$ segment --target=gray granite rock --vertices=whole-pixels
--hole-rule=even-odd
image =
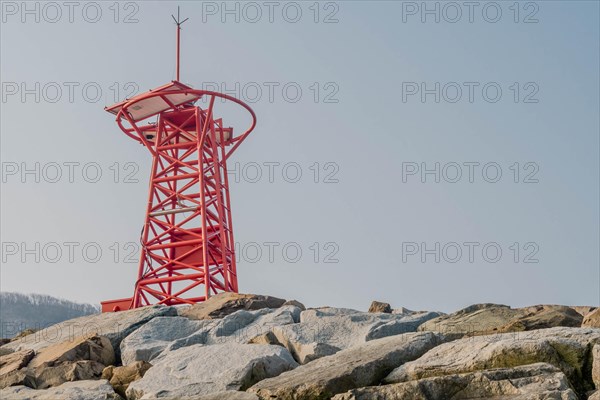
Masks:
[[[419,331],[434,331],[460,333],[467,336],[493,334],[497,333],[526,331],[563,326],[568,327],[580,327],[583,319],[582,315],[573,308],[559,305],[540,305],[514,309],[504,305],[492,304],[476,304],[451,314],[429,320],[419,327]]]
[[[246,294],[228,292],[224,292],[211,296],[208,300],[179,310],[179,314],[188,318],[196,320],[222,318],[239,310],[258,310],[266,308],[278,308],[285,304],[286,300],[264,295]]]
[[[300,323],[273,327],[272,331],[280,344],[288,348],[298,362],[304,364],[321,357],[330,355],[342,350],[363,344],[367,341],[402,333],[415,332],[420,324],[428,320],[437,317],[440,313],[430,312],[402,315],[383,313],[368,313],[347,309],[328,308],[304,310],[300,317]]]
[[[263,380],[251,387],[248,391],[257,394],[261,399],[300,400],[327,399],[336,394],[345,392],[354,388],[378,384],[390,371],[406,362],[416,359],[432,348],[449,339],[444,334],[429,332],[422,333],[408,333],[370,341],[359,346],[347,349],[330,356],[323,357],[273,378]]]
[[[123,397],[127,397],[125,393],[130,383],[137,380],[141,379],[144,375],[153,365],[144,361],[139,361],[128,365],[119,367],[111,366],[105,367],[101,374],[102,379],[107,379],[117,393]]]
[[[56,343],[39,350],[33,359],[29,362],[28,367],[35,368],[43,365],[50,366],[66,362],[72,362],[88,360],[92,361],[105,365],[110,365],[115,363],[115,354],[110,340],[106,337],[93,334],[86,336],[76,337],[71,340],[67,340]]]
[[[139,328],[125,338],[120,344],[122,365],[127,365],[137,361],[144,361],[149,362],[157,356],[168,346],[173,342],[180,339],[188,337],[208,326],[215,323],[209,320],[203,321],[191,320],[184,317],[156,317]],[[204,340],[200,340],[196,343],[202,343],[206,340],[204,336]]]
[[[561,369],[578,392],[583,393],[592,389],[593,385],[585,371],[585,365],[589,363],[589,349],[596,343],[600,343],[600,329],[560,327],[530,331],[465,338],[443,344],[429,351],[417,360],[405,364],[397,368],[384,379],[385,383],[397,383],[438,376],[471,372],[493,368],[508,368],[540,362],[551,364]]]
[[[80,381],[63,383],[62,385],[45,390],[36,390],[23,386],[15,386],[0,390],[0,399],[7,400],[100,400],[122,400],[120,396],[115,393],[111,385],[105,380],[84,380]]]
[[[266,308],[252,311],[242,310],[235,311],[221,319],[193,320],[183,317],[158,317],[147,323],[135,331],[121,342],[121,357],[125,365],[137,361],[143,361],[152,362],[155,358],[180,348],[198,344],[204,344],[247,343],[253,338],[269,331],[272,327],[294,323],[294,318],[298,319],[300,308],[291,305],[273,309]]]
[[[32,350],[24,350],[0,356],[0,389],[10,386],[19,385],[23,385],[27,379],[26,373],[19,371],[19,370],[27,365],[34,357],[36,353]]]
[[[37,352],[44,348],[61,342],[72,341],[75,337],[88,335],[94,333],[109,338],[114,349],[116,357],[120,358],[120,342],[132,332],[155,317],[164,316],[173,316],[177,315],[176,307],[150,306],[127,311],[89,315],[62,322],[31,334],[3,346],[10,349],[32,349]]]
[[[126,392],[128,399],[133,400],[144,398],[167,397],[182,397],[215,393],[227,390],[243,390],[260,380],[266,378],[276,376],[285,371],[295,368],[297,364],[286,349],[279,346],[229,343],[222,345],[194,345],[169,352],[163,357],[156,359],[152,366],[141,379],[131,383]]]
[[[549,364],[537,363],[519,367],[504,369],[495,369],[455,375],[448,375],[421,379],[402,383],[354,389],[348,392],[335,396],[332,400],[370,400],[374,399],[397,400],[434,400],[501,399],[522,400],[545,399],[578,400],[565,375],[557,368]]]
[[[52,387],[56,387],[68,382],[99,379],[105,366],[97,362],[88,360],[82,360],[73,362],[64,362],[56,364],[45,364],[32,369],[27,369],[26,373],[30,379],[25,382],[25,385],[37,389],[46,389]]]

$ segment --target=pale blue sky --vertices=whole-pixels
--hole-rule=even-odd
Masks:
[[[599,3],[595,1],[563,1],[479,3],[469,23],[467,7],[462,6],[462,19],[450,24],[455,12],[440,2],[440,22],[435,24],[434,15],[411,14],[422,2],[320,2],[317,24],[314,2],[278,3],[270,23],[267,8],[258,1],[263,16],[253,24],[254,11],[238,2],[240,23],[230,13],[221,18],[221,2],[164,2],[78,3],[70,23],[66,8],[60,17],[38,2],[40,22],[31,14],[3,5],[1,33],[1,153],[4,177],[1,194],[1,232],[5,252],[0,274],[2,291],[38,292],[86,302],[130,296],[138,265],[125,260],[127,242],[137,242],[144,215],[150,162],[149,153],[121,133],[103,107],[126,95],[129,81],[142,92],[174,79],[174,25],[170,17],[178,4],[189,21],[183,27],[182,81],[197,87],[213,82],[248,88],[241,99],[252,100],[256,84],[263,89],[263,96],[251,105],[259,118],[256,130],[233,157],[247,171],[246,178],[231,185],[236,241],[248,250],[238,263],[240,290],[303,300],[308,306],[329,305],[366,309],[373,298],[410,308],[449,311],[477,302],[497,302],[516,306],[544,303],[600,305],[599,237]],[[465,253],[455,264],[443,259],[406,254],[411,242],[454,249],[449,243],[479,242],[472,264]],[[423,184],[418,175],[401,177],[408,162],[433,168],[437,161],[450,176],[455,163],[463,166],[463,177],[458,183],[434,182],[431,174]],[[302,178],[294,184],[283,178],[278,165],[273,183],[264,175],[257,183],[250,182],[253,165],[268,162],[301,166]],[[410,96],[403,90],[424,83],[432,89],[437,81],[447,90],[437,104],[432,93],[422,102],[419,94]],[[481,177],[481,165],[496,162],[503,172],[500,181],[491,184]],[[81,176],[81,166],[97,162],[104,174],[98,183],[89,183]],[[72,261],[64,253],[55,263],[48,244],[55,242],[66,253],[65,242],[79,242]],[[36,184],[34,175],[9,174],[13,166],[33,168],[38,161],[47,174]],[[501,259],[494,263],[485,260],[480,249],[487,243],[496,243],[503,250]],[[36,242],[47,249],[38,262],[19,248],[14,255],[12,242],[34,248]],[[97,242],[103,253],[98,263],[82,257],[82,246]],[[481,88],[489,84],[502,89],[502,96],[495,104],[484,99]],[[286,101],[282,87],[301,87],[303,96],[296,102]],[[136,183],[123,183],[128,161],[138,167]],[[55,184],[48,181],[54,161],[62,166],[63,177]],[[72,184],[67,178],[65,162],[79,162]],[[469,161],[479,163],[472,184],[465,175]],[[32,89],[40,82],[40,102],[31,93],[21,98],[23,87]],[[255,263],[251,247],[255,241],[264,253]],[[473,102],[469,102],[466,82],[476,82]],[[271,261],[266,242],[280,242]],[[293,18],[297,3],[303,14],[296,24],[285,20]],[[456,86],[463,88],[463,98],[452,104]],[[494,18],[496,3],[503,13],[497,23],[485,21]],[[303,250],[300,260],[293,262],[295,243]],[[103,91],[98,102],[89,101],[98,87]],[[119,163],[119,183],[113,182],[115,162]],[[515,163],[519,163],[519,183],[513,183]],[[97,23],[87,22],[95,18],[96,5],[103,11]],[[522,262],[531,251],[538,263]],[[273,101],[268,99],[268,85],[275,85]],[[523,183],[530,171],[538,183]],[[337,263],[324,262],[333,250]],[[281,252],[285,244],[292,248],[287,258]],[[113,242],[121,247],[116,263]],[[513,242],[521,247],[516,263]],[[60,97],[53,92],[55,84],[63,88]],[[138,23],[122,23],[127,14]],[[73,99],[69,99],[68,85],[74,85]],[[321,174],[314,183],[315,162]],[[323,23],[327,15],[338,23]],[[336,182],[325,183],[328,172]]]

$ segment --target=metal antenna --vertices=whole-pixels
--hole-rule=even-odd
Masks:
[[[131,297],[102,301],[102,312],[113,312],[157,304],[169,306],[196,304],[207,300],[214,294],[222,292],[239,292],[237,268],[236,247],[233,231],[227,160],[255,128],[256,116],[250,106],[235,97],[212,91],[195,89],[170,77],[171,82],[105,108],[116,117],[117,124],[125,134],[146,147],[152,160],[147,200],[142,207],[146,210],[141,238],[137,276]],[[230,111],[234,104],[249,114],[249,126],[243,130],[243,126],[227,124],[221,115]],[[180,79],[180,26],[188,20],[180,17],[180,8],[172,17],[177,27],[177,79]],[[201,106],[195,103],[201,99],[208,100]],[[228,101],[231,106],[221,107],[222,101]],[[216,118],[215,107],[219,110]]]
[[[182,22],[180,16],[180,8],[178,5],[177,19],[173,14],[172,17],[175,22],[177,26],[177,31],[176,58],[176,80],[179,81],[180,77],[180,37],[181,25],[186,22],[189,18],[185,18]]]

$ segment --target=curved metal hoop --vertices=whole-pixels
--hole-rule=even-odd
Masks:
[[[209,108],[209,113],[212,113],[212,109],[214,102],[214,98],[218,97],[235,103],[246,109],[250,114],[252,118],[252,122],[250,126],[243,134],[231,140],[236,144],[225,154],[227,159],[246,138],[252,132],[256,125],[256,116],[253,110],[244,102],[234,97],[222,93],[211,91],[192,89],[183,89],[166,92],[152,92],[136,97],[125,103],[117,114],[116,121],[122,131],[133,139],[145,145],[154,156],[155,152],[150,142],[145,138],[142,130],[137,126],[136,122],[132,119],[128,109],[140,101],[155,97],[160,97],[164,99],[165,94],[171,95],[178,94],[192,94],[198,97],[196,101],[205,96],[212,96]],[[123,124],[124,119],[130,124],[132,128],[126,128]],[[176,109],[181,106],[175,106],[170,109]],[[131,134],[134,130],[138,136]],[[145,120],[157,114],[144,118]]]

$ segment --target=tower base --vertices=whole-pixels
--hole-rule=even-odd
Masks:
[[[108,300],[101,302],[101,313],[110,312],[115,312],[129,310],[131,307],[133,298],[126,298],[122,299]]]

